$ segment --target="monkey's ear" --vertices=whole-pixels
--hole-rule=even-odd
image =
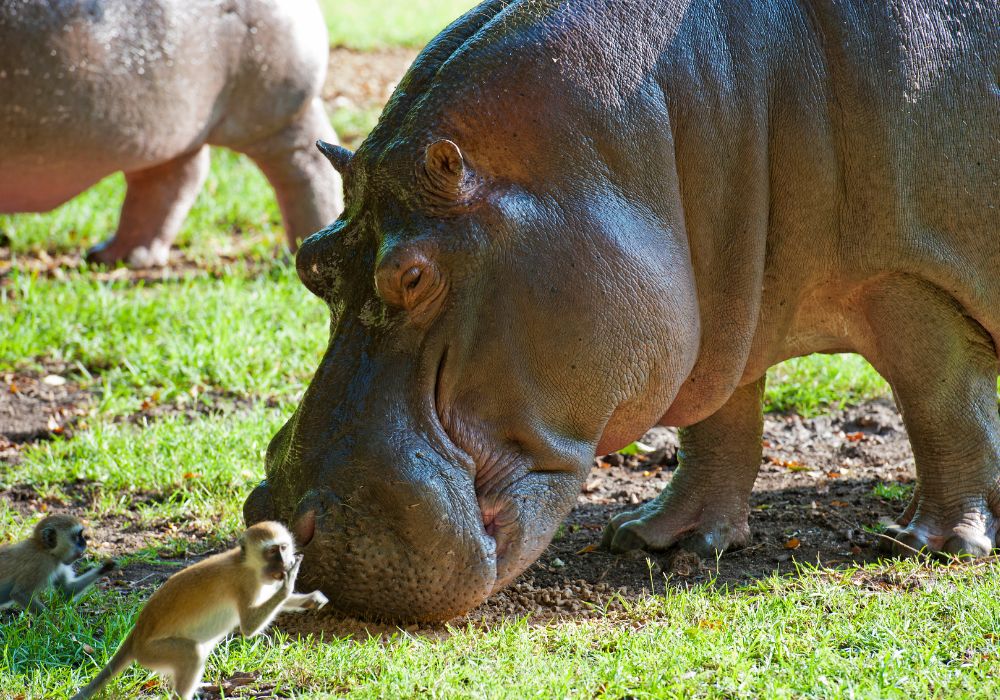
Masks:
[[[315,143],[318,149],[330,162],[337,171],[342,175],[346,175],[353,153],[349,150],[341,146],[319,140]]]
[[[48,549],[54,549],[58,542],[58,535],[55,528],[48,525],[47,527],[43,528],[40,534],[43,545]]]

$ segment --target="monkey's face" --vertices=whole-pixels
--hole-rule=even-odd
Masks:
[[[265,576],[272,578],[279,581],[284,579],[286,574],[291,568],[294,562],[294,547],[290,541],[280,540],[268,543],[263,552],[264,568]]]
[[[87,538],[82,526],[78,525],[70,527],[60,527],[53,524],[44,528],[41,533],[43,543],[56,559],[65,564],[70,564],[82,557],[87,547]]]

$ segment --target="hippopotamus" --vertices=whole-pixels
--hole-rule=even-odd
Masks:
[[[761,462],[762,402],[766,370],[777,362],[811,353],[859,352],[889,381],[912,444],[919,486],[890,536],[900,554],[918,550],[984,556],[995,546],[1000,512],[1000,423],[996,395],[1000,336],[1000,5],[969,0],[833,0],[489,0],[452,24],[419,55],[357,153],[323,146],[345,181],[345,211],[336,222],[306,240],[297,254],[298,275],[331,309],[330,344],[295,413],[273,438],[266,456],[266,477],[244,504],[247,521],[276,517],[290,522],[304,549],[303,576],[346,614],[394,620],[440,620],[465,612],[511,581],[537,558],[577,499],[595,455],[620,449],[656,424],[680,427],[681,465],[662,495],[611,519],[603,541],[609,549],[722,551],[749,542],[748,499]]]
[[[89,251],[88,260],[108,264],[124,261],[136,266],[165,265],[172,243],[210,168],[208,144],[228,147],[252,157],[275,189],[290,246],[333,220],[341,210],[341,179],[312,145],[315,139],[336,139],[319,97],[327,66],[328,43],[324,21],[314,0],[62,0],[7,0],[0,3],[0,213],[48,211],[112,173],[123,170],[128,189],[115,235]]]

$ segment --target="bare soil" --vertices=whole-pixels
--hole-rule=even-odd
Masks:
[[[872,562],[879,557],[878,536],[868,529],[899,514],[906,502],[881,499],[872,490],[880,483],[910,483],[914,478],[912,455],[902,423],[891,402],[880,400],[820,417],[805,420],[796,415],[768,415],[764,433],[764,458],[751,501],[752,545],[708,562],[684,550],[652,554],[638,551],[621,557],[597,549],[605,524],[613,514],[654,497],[670,480],[676,467],[676,431],[657,427],[643,439],[658,450],[644,457],[611,456],[597,460],[569,518],[541,558],[510,586],[464,617],[450,621],[452,626],[474,624],[489,626],[508,618],[527,616],[534,622],[586,618],[620,606],[620,599],[638,598],[668,587],[705,583],[720,586],[741,585],[776,572],[789,574],[802,562],[834,567]],[[284,618],[279,625],[290,632],[350,636],[388,636],[398,630],[393,626],[366,624],[322,612],[308,616]],[[433,636],[447,633],[443,627],[409,626],[407,631]]]
[[[770,414],[765,419],[763,462],[751,501],[752,545],[707,562],[686,551],[614,555],[597,549],[606,522],[613,514],[653,498],[671,479],[677,466],[677,435],[673,429],[655,428],[642,439],[654,452],[638,456],[609,455],[596,460],[573,511],[541,558],[510,586],[465,617],[450,621],[454,625],[474,624],[490,626],[505,618],[525,616],[537,622],[566,618],[581,619],[620,605],[620,600],[641,597],[665,587],[707,583],[719,586],[744,584],[774,572],[791,573],[800,562],[835,567],[873,561],[879,557],[879,537],[871,528],[896,516],[904,506],[907,493],[875,493],[878,484],[910,484],[914,478],[912,454],[898,413],[890,401],[879,400],[808,420],[795,415]],[[66,500],[43,499],[30,484],[3,485],[3,464],[15,463],[23,446],[68,433],[88,412],[93,399],[72,381],[53,380],[63,368],[52,367],[39,372],[0,375],[0,496],[27,518],[55,510],[83,510],[93,498],[92,484],[65,484]],[[149,532],[126,520],[92,524],[96,556],[120,556],[155,539],[185,539],[196,542],[206,534],[163,524],[171,532]],[[391,635],[397,627],[362,623],[323,613],[285,617],[279,626],[290,632],[344,636]],[[163,559],[178,559],[167,566],[132,565],[110,583],[119,588],[153,587],[187,561],[164,550]],[[172,409],[167,405],[151,407],[126,420],[155,420]],[[219,395],[219,411],[238,410],[240,403]],[[160,501],[170,494],[135,493],[135,501]],[[407,629],[431,635],[447,634],[443,626]],[[183,412],[207,410],[177,407]]]

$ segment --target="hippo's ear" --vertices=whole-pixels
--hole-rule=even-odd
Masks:
[[[435,198],[451,202],[460,201],[468,197],[467,167],[459,147],[453,141],[442,139],[432,143],[426,148],[423,169],[423,183],[429,194]]]
[[[330,162],[333,166],[341,175],[345,175],[350,163],[353,153],[349,150],[341,146],[318,140],[315,144],[320,151]]]

